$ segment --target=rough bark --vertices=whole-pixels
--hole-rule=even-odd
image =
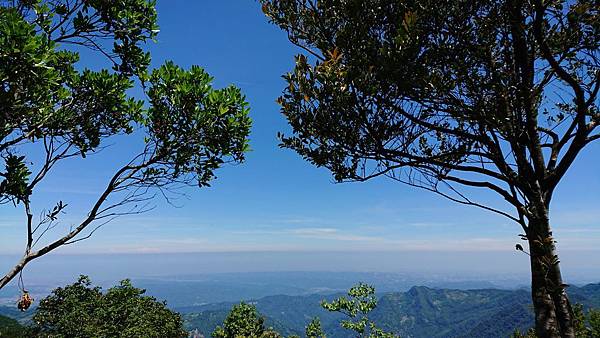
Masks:
[[[560,265],[548,218],[546,216],[548,212],[544,212],[545,215],[530,222],[528,235],[530,249],[532,280],[532,298],[535,310],[536,335],[541,338],[575,338],[573,311],[566,292],[566,286],[563,282],[560,270]]]

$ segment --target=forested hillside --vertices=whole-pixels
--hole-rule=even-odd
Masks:
[[[5,338],[27,338],[27,329],[21,324],[16,320],[2,315],[0,315],[0,337]]]
[[[416,286],[405,292],[379,293],[379,302],[369,317],[383,329],[407,337],[508,337],[517,327],[523,331],[533,326],[533,313],[529,293],[527,289],[510,290],[490,289],[470,290],[438,289],[421,286]],[[332,338],[345,338],[350,333],[339,326],[341,314],[328,312],[320,306],[322,300],[330,301],[342,295],[341,293],[327,295],[317,294],[296,296],[282,295],[270,296],[249,301],[266,317],[266,326],[286,336],[295,334],[303,336],[306,325],[315,317],[320,317],[324,331]],[[196,330],[208,336],[223,322],[235,302],[222,302],[199,306],[179,307],[174,309],[183,314],[186,329],[190,331]],[[34,309],[27,312],[21,312],[12,307],[2,306],[0,310],[0,331],[3,337],[19,337],[18,332],[29,322]],[[600,284],[590,284],[582,287],[570,286],[570,295],[575,302],[583,304],[585,308],[600,308]]]
[[[370,314],[370,318],[385,330],[399,334],[403,337],[507,337],[517,328],[524,330],[533,326],[533,313],[529,290],[500,290],[496,289],[466,290],[435,289],[419,286],[404,292],[385,293],[381,295],[376,309]],[[347,338],[349,333],[339,326],[340,315],[327,312],[320,307],[320,300],[331,300],[341,294],[327,296],[318,295],[302,296],[271,296],[251,301],[266,318],[266,325],[285,335],[296,334],[302,336],[306,325],[316,316],[321,318],[323,328],[330,338]],[[220,303],[178,309],[184,313],[187,330],[197,329],[204,334],[210,334],[225,318],[234,303]],[[600,307],[600,284],[591,284],[583,287],[570,287],[570,294],[574,302],[582,304],[586,307]]]

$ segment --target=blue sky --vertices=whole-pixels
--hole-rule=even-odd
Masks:
[[[254,124],[251,137],[251,150],[244,165],[222,168],[211,188],[185,190],[188,198],[177,200],[177,208],[156,199],[157,209],[143,215],[121,218],[105,226],[90,239],[58,251],[63,254],[88,253],[152,253],[258,251],[431,251],[442,252],[475,251],[501,252],[504,257],[514,257],[519,227],[507,220],[483,211],[458,205],[426,192],[415,190],[386,179],[378,179],[364,183],[334,184],[327,170],[313,167],[291,151],[279,149],[276,133],[289,130],[275,102],[284,85],[281,75],[293,68],[293,54],[298,53],[278,28],[269,24],[261,12],[259,4],[251,0],[186,1],[182,0],[159,0],[158,5],[161,30],[156,44],[150,46],[156,67],[169,59],[186,68],[193,64],[201,65],[213,76],[217,87],[234,84],[242,88],[250,103]],[[598,192],[600,186],[598,149],[597,145],[586,150],[558,189],[552,207],[551,218],[561,251],[591,250],[590,260],[600,261],[600,238]],[[70,204],[62,224],[52,235],[56,235],[81,219],[114,168],[135,152],[138,143],[130,139],[111,139],[112,147],[85,160],[61,164],[37,193],[33,204],[37,212],[50,207],[59,199]],[[22,251],[25,237],[22,211],[5,205],[2,210],[4,216],[0,222],[0,254],[17,254]],[[101,65],[96,57],[84,57],[87,66],[96,68]],[[475,194],[479,198],[496,204],[495,197],[485,194]]]

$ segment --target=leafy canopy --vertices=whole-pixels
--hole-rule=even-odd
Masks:
[[[384,331],[368,318],[368,314],[377,306],[377,299],[375,295],[375,289],[369,285],[360,283],[348,290],[348,297],[340,297],[330,302],[322,301],[320,306],[329,311],[343,314],[347,317],[341,321],[340,326],[351,331],[358,337],[367,338],[398,338],[398,336]],[[244,337],[259,338],[280,338],[284,336],[270,328],[265,328],[265,319],[257,310],[255,305],[242,302],[232,307],[222,326],[218,326],[211,335],[215,338],[240,338]],[[305,337],[310,338],[322,338],[326,337],[319,318],[315,317],[305,326]],[[288,338],[296,338],[299,336],[293,335]]]
[[[326,336],[323,330],[321,322],[319,318],[317,317],[316,317],[311,320],[311,322],[306,326],[305,331],[305,336],[308,338],[326,338]]]
[[[155,69],[150,69],[151,55],[145,49],[146,43],[155,39],[158,33],[156,4],[155,0],[126,0],[116,1],[94,0],[2,0],[0,4],[0,160],[0,203],[25,209],[27,239],[23,257],[0,282],[0,288],[10,281],[28,262],[59,247],[89,237],[94,230],[85,232],[90,224],[125,214],[135,214],[148,210],[150,201],[157,194],[168,198],[173,190],[187,185],[208,186],[215,177],[215,171],[225,163],[242,162],[247,149],[251,122],[247,102],[240,90],[233,86],[221,89],[212,88],[212,78],[201,68],[193,65],[188,71],[169,61]],[[57,225],[69,204],[58,200],[55,206],[41,206],[36,213],[31,201],[37,186],[64,160],[82,158],[105,149],[110,139],[116,136],[127,136],[132,139],[144,141],[141,149],[132,151],[130,161],[122,164],[112,177],[107,178],[106,187],[92,203],[88,215],[63,236],[55,239],[41,238]],[[86,64],[82,53],[94,53],[104,58],[106,68]],[[146,100],[129,94],[136,84],[142,89]],[[32,215],[39,213],[43,214],[37,223]]]
[[[98,287],[92,286],[89,278],[82,275],[76,283],[53,290],[52,294],[41,300],[33,319],[41,335],[50,335],[54,337],[154,337],[158,338],[167,337],[187,337],[181,317],[167,308],[165,302],[158,302],[155,298],[144,295],[145,291],[134,287],[129,280],[122,281],[119,286],[113,287],[104,292]]]
[[[242,302],[234,306],[233,306],[226,318],[222,326],[218,326],[212,334],[213,338],[279,338],[283,336],[269,328],[266,328],[264,324],[265,319],[258,312],[254,305]]]
[[[278,103],[294,132],[282,137],[282,146],[294,150],[315,165],[329,168],[337,181],[363,180],[382,175],[441,194],[458,202],[477,206],[500,213],[526,226],[526,220],[539,218],[561,178],[584,147],[600,137],[596,130],[600,120],[597,95],[600,87],[600,17],[595,0],[470,1],[321,0],[262,0],[263,10],[272,22],[288,33],[290,41],[306,51],[296,57],[295,68],[283,77],[288,82]],[[466,195],[468,189],[485,189],[497,193],[515,212],[482,204]]]
[[[341,326],[346,329],[353,331],[360,337],[369,338],[398,338],[398,336],[384,331],[368,318],[368,314],[377,307],[377,298],[375,294],[375,288],[369,284],[360,283],[350,288],[346,297],[340,297],[330,302],[323,301],[320,306],[331,312],[336,312],[344,314],[348,318],[341,321]],[[320,326],[317,322],[313,321],[309,327],[312,331],[316,327]],[[312,337],[319,337],[323,335],[321,331],[312,332]]]

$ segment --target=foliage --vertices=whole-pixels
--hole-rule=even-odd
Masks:
[[[76,283],[53,290],[52,294],[41,300],[33,319],[42,335],[49,335],[53,337],[157,337],[187,337],[181,317],[176,313],[169,310],[164,302],[158,302],[155,298],[144,295],[145,290],[134,288],[129,280],[122,281],[119,286],[113,287],[103,293],[100,287],[93,287],[89,278],[82,275]]]
[[[319,318],[315,317],[307,326],[305,330],[305,334],[307,338],[326,338],[326,337],[322,328],[321,322]]]
[[[383,176],[438,194],[456,202],[485,209],[513,220],[525,231],[521,238],[528,242],[532,269],[533,300],[536,313],[536,330],[547,336],[571,335],[574,328],[548,216],[554,191],[583,149],[599,138],[600,114],[598,96],[600,89],[600,10],[594,0],[413,1],[377,0],[261,0],[263,10],[270,20],[286,32],[291,42],[306,51],[296,57],[295,68],[283,77],[288,84],[278,102],[292,129],[291,135],[281,135],[282,147],[291,149],[313,164],[330,170],[336,181],[360,181]],[[485,198],[478,202],[471,194],[475,189],[491,192],[504,204]]]
[[[322,301],[321,306],[328,311],[341,313],[350,318],[342,320],[341,325],[344,329],[355,331],[360,337],[379,338],[393,338],[398,336],[387,333],[376,327],[375,323],[368,319],[367,314],[375,308],[377,303],[374,293],[374,288],[365,284],[359,284],[349,290],[348,296],[352,298],[339,297],[330,302]],[[265,328],[265,318],[258,313],[256,306],[242,302],[232,308],[222,326],[217,327],[211,335],[215,338],[233,338],[246,337],[265,338],[270,337],[279,338],[284,336],[270,328]],[[326,338],[319,318],[315,317],[305,328],[305,336],[311,338]],[[290,338],[297,337],[293,334]]]
[[[338,312],[345,315],[349,318],[342,320],[341,325],[343,328],[354,331],[359,337],[378,338],[393,338],[398,336],[393,334],[384,332],[383,330],[377,327],[375,323],[368,318],[368,314],[377,307],[377,300],[374,287],[363,283],[360,283],[350,289],[348,293],[348,298],[344,297],[340,297],[330,302],[322,301],[321,306],[325,309],[331,312]]]
[[[319,294],[298,297],[282,295],[270,296],[261,298],[254,303],[259,314],[264,316],[264,326],[270,328],[283,336],[303,335],[307,324],[307,318],[311,318],[319,316],[327,320],[328,326],[334,318],[336,320],[341,317],[340,315],[330,314],[319,306],[320,301],[324,298]],[[219,326],[222,327],[232,308],[238,303],[219,303],[198,306],[187,308],[183,316],[187,330],[193,330],[197,329],[202,333],[208,336]],[[338,328],[337,321],[334,326]],[[327,299],[332,299],[332,297],[327,297]]]
[[[254,305],[241,302],[241,303],[233,307],[227,316],[222,326],[217,327],[211,337],[218,338],[278,338],[282,337],[281,335],[269,328],[265,328],[264,322],[265,320],[258,312]]]
[[[225,163],[242,161],[247,150],[250,125],[247,102],[239,89],[232,86],[221,89],[212,88],[212,78],[197,65],[185,70],[169,61],[156,69],[149,69],[151,54],[145,50],[146,43],[155,39],[158,33],[155,0],[127,0],[112,2],[101,0],[48,1],[44,0],[0,1],[0,157],[4,163],[0,168],[0,203],[24,209],[26,216],[26,244],[24,256],[0,282],[0,289],[19,273],[27,263],[61,246],[87,238],[94,232],[89,226],[121,215],[141,213],[151,208],[150,202],[156,194],[171,199],[173,190],[186,186],[208,186],[215,177],[215,171]],[[59,223],[69,204],[57,200],[55,206],[41,206],[39,223],[33,217],[35,211],[31,202],[37,187],[62,161],[69,159],[83,159],[106,148],[109,140],[117,135],[144,142],[139,150],[133,150],[129,157],[107,180],[105,189],[99,191],[97,200],[92,201],[88,215],[59,238],[43,238]],[[106,60],[106,69],[91,70],[81,60],[80,53],[96,53]],[[141,100],[129,94],[137,83],[148,100]]]
[[[468,172],[475,176],[484,175],[530,193],[516,172],[514,178],[505,177],[512,173],[497,156],[503,151],[495,146],[526,146],[514,154],[506,153],[519,166],[527,165],[514,156],[535,156],[532,143],[549,139],[548,132],[543,127],[553,128],[558,121],[581,119],[590,123],[585,130],[572,129],[590,137],[597,120],[597,61],[586,54],[596,55],[599,45],[598,9],[588,0],[571,2],[551,1],[541,8],[538,2],[482,1],[401,1],[379,0],[361,1],[263,0],[263,9],[271,21],[289,33],[290,41],[305,49],[310,56],[297,55],[295,69],[284,76],[288,84],[279,100],[282,110],[293,129],[293,135],[283,138],[283,146],[294,150],[315,164],[329,168],[337,180],[362,180],[379,175],[388,174],[399,180],[410,179],[401,175],[399,169],[412,170],[415,179],[407,182],[428,187],[427,181],[418,182],[415,177],[430,178],[431,182],[468,183],[452,179],[452,173]],[[586,96],[584,106],[577,108],[578,102],[551,102],[549,82],[570,82],[575,75],[577,84],[564,84],[571,90]],[[554,157],[547,166],[530,170],[547,170],[548,187],[559,179]],[[483,162],[484,169],[494,170],[496,174],[475,168],[470,164]],[[525,20],[521,32],[511,26]],[[584,109],[582,117],[573,113],[574,109]],[[533,93],[523,94],[524,87],[531,87]],[[522,78],[535,74],[544,75],[537,78]],[[557,66],[551,59],[560,56]],[[568,134],[565,143],[575,135]]]
[[[589,324],[588,328],[589,336],[592,337],[600,337],[600,310],[591,310],[588,312],[587,323]]]
[[[20,324],[16,320],[0,315],[0,337],[5,338],[25,338],[29,336],[28,328],[25,327]]]
[[[368,314],[369,319],[387,332],[393,332],[403,337],[429,337],[433,338],[452,337],[509,337],[517,328],[523,332],[534,325],[534,317],[531,304],[530,291],[525,289],[511,290],[502,290],[489,288],[478,290],[435,289],[426,287],[414,287],[405,292],[384,293],[379,297],[376,308]],[[314,294],[310,295],[286,296],[282,295],[260,298],[255,301],[257,311],[265,317],[265,324],[285,336],[294,335],[305,336],[307,327],[312,318],[318,317],[322,330],[328,338],[347,338],[351,332],[340,326],[340,321],[347,317],[341,313],[325,311],[319,304],[324,298],[331,303],[342,294],[323,295]],[[189,330],[199,329],[204,334],[213,332],[217,325],[223,323],[233,303],[214,303],[186,308],[185,322]],[[600,307],[600,284],[590,284],[583,287],[569,286],[569,294],[587,309]]]
[[[573,309],[574,315],[576,320],[575,331],[575,338],[593,338],[600,337],[600,310],[588,309],[587,316],[582,305],[580,304],[576,304]],[[537,336],[534,329],[529,329],[526,333],[522,333],[517,329],[510,338],[536,338]]]
[[[536,338],[535,331],[534,329],[530,329],[524,333],[523,333],[519,330],[517,328],[511,336],[511,338]]]

